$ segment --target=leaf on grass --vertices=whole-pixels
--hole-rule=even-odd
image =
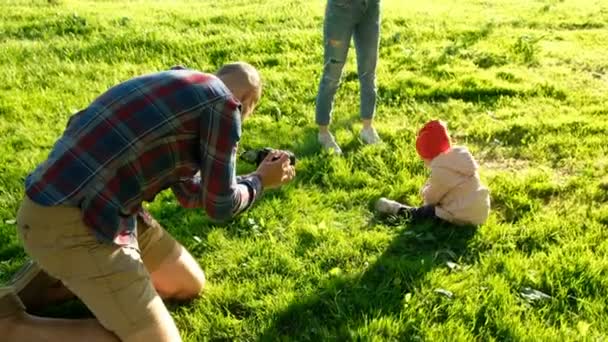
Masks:
[[[529,302],[531,303],[552,299],[552,297],[540,291],[533,289],[529,287],[524,287],[520,293],[521,297],[525,299]]]
[[[334,267],[336,268],[332,268],[329,272],[330,275],[333,276],[337,276],[341,275],[342,271],[339,267]]]
[[[404,301],[408,304],[411,299],[412,295],[411,293],[407,293],[404,297]]]
[[[451,291],[443,289],[435,289],[434,292],[442,295],[450,299],[453,298],[453,293]]]
[[[583,321],[579,321],[577,324],[577,328],[581,336],[586,336],[588,333],[590,326],[591,325],[587,322]]]
[[[5,223],[6,224],[12,225],[16,223],[16,220],[14,219],[8,219],[10,220],[6,220]]]
[[[202,241],[203,240],[199,237],[195,235],[194,237],[193,235],[193,239],[198,243],[201,243]]]
[[[461,268],[460,267],[457,263],[456,263],[449,261],[447,261],[446,264],[449,269],[450,267],[450,270],[455,271]]]

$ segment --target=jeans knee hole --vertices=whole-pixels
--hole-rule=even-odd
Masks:
[[[342,47],[343,43],[341,40],[335,39],[329,39],[327,43],[328,43],[329,46],[336,48]]]

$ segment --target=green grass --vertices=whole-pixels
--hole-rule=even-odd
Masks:
[[[256,115],[245,124],[243,147],[270,146],[293,149],[300,157],[297,180],[283,189],[269,193],[250,211],[225,226],[212,224],[199,211],[181,209],[171,195],[163,192],[149,207],[162,224],[193,253],[205,270],[210,284],[204,296],[186,305],[170,305],[173,316],[186,340],[484,340],[604,340],[608,329],[608,162],[606,145],[608,130],[608,5],[602,1],[517,0],[507,1],[384,1],[378,81],[379,91],[377,126],[385,144],[364,147],[358,139],[358,92],[353,49],[336,102],[334,129],[346,155],[341,159],[319,154],[313,118],[315,97],[322,65],[322,29],[323,1],[240,0],[236,1],[4,1],[0,5],[0,280],[7,280],[26,258],[11,223],[23,194],[23,178],[45,157],[71,115],[113,84],[137,75],[180,64],[211,72],[225,62],[244,59],[261,69],[266,89]],[[488,222],[477,229],[377,220],[369,208],[382,195],[419,205],[418,190],[428,175],[414,151],[414,136],[421,124],[432,117],[446,120],[457,143],[468,145],[480,162],[483,181],[491,187],[493,211]],[[528,287],[552,296],[548,300],[529,301],[521,294]],[[77,306],[57,309],[54,314],[76,316],[85,311]],[[451,291],[452,297],[437,292],[437,288]],[[251,171],[245,163],[238,169]],[[460,265],[452,270],[447,262]]]

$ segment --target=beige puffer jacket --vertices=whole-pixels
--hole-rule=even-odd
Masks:
[[[430,163],[431,174],[429,179],[421,191],[425,204],[436,204],[435,212],[438,217],[455,224],[472,224],[476,225],[484,223],[489,215],[490,207],[489,190],[481,183],[478,172],[478,165],[466,147],[456,146],[434,158]]]

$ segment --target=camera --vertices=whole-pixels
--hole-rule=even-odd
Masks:
[[[275,149],[268,147],[263,148],[245,151],[241,156],[241,160],[242,159],[250,163],[254,163],[257,166],[259,166],[269,153],[275,150]],[[295,166],[297,158],[293,152],[289,151],[284,151],[289,155],[290,163],[291,165]]]

